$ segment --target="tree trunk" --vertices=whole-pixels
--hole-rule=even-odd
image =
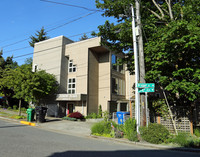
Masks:
[[[6,103],[7,106],[10,107],[10,104],[8,100],[8,97],[4,88],[3,87],[3,92],[5,97]]]
[[[19,111],[18,115],[21,116],[21,99],[19,99]]]
[[[193,112],[194,108],[192,106],[190,109],[190,132],[192,136],[193,134]]]
[[[139,34],[138,38],[138,42],[139,58],[139,73],[140,71],[139,78],[139,82],[141,83],[145,83],[145,70],[144,55],[143,42],[142,31],[142,27],[140,11],[140,2],[137,0],[135,1],[136,5],[136,11],[137,25]],[[146,110],[145,99],[145,95],[143,94],[141,94],[141,116],[142,120],[141,121],[141,125],[144,126],[146,125]]]

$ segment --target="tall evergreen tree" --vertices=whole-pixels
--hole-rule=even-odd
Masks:
[[[29,43],[30,46],[33,47],[34,47],[34,44],[41,41],[49,39],[50,38],[46,36],[47,33],[45,31],[43,26],[39,32],[38,30],[36,34],[35,32],[35,36],[32,36],[30,37],[31,41]]]

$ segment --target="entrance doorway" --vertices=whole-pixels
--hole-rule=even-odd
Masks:
[[[73,104],[68,104],[68,107],[67,114],[73,113]]]

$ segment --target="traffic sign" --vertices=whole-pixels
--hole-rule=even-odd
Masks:
[[[138,91],[140,93],[150,92],[154,92],[154,88],[139,88]]]
[[[139,88],[144,88],[155,87],[155,83],[138,83],[137,86]]]

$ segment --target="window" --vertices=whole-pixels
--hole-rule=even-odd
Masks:
[[[112,54],[112,68],[113,70],[117,70],[117,59],[116,55]]]
[[[121,73],[124,74],[125,70],[124,72],[124,66],[121,62],[120,64],[119,61],[120,58],[113,54],[112,55],[112,69]]]
[[[69,60],[69,72],[76,72],[76,65],[73,64],[73,60]]]
[[[76,79],[74,78],[69,78],[68,81],[68,94],[75,94],[76,92]]]
[[[112,78],[112,94],[123,95],[125,95],[125,80],[123,80],[119,78]]]
[[[36,64],[34,64],[32,71],[35,72],[39,71],[38,70],[38,65]]]

